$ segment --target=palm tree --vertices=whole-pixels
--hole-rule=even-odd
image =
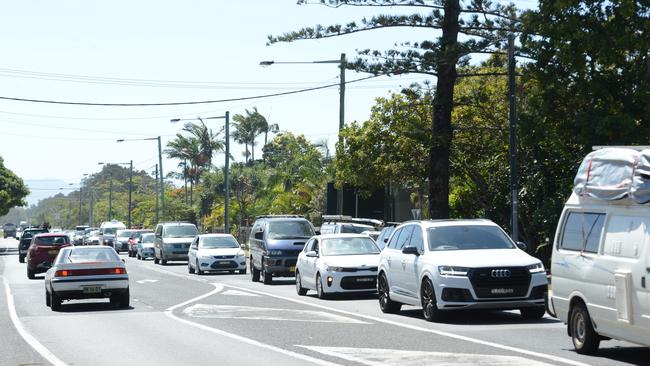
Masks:
[[[245,145],[245,151],[246,159],[248,160],[249,151],[247,146],[251,145],[251,153],[250,151],[251,160],[254,161],[255,140],[260,133],[263,132],[262,127],[266,123],[266,119],[258,112],[256,107],[254,107],[252,112],[246,109],[245,111],[246,115],[238,114],[233,116],[233,123],[235,130],[233,133],[233,137],[237,142]]]

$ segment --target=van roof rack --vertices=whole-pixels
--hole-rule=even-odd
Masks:
[[[368,224],[376,226],[381,226],[384,224],[382,220],[373,219],[369,218],[354,218],[348,215],[322,215],[323,221],[332,222],[346,222],[353,223]]]
[[[256,216],[256,219],[267,218],[304,218],[304,216],[303,215],[289,214],[279,214],[277,215],[262,215]]]

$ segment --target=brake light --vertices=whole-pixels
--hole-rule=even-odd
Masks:
[[[114,275],[127,274],[126,268],[121,268],[112,268],[90,269],[66,270],[60,270],[55,272],[55,277],[83,276],[104,275]]]

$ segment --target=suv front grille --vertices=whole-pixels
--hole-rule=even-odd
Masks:
[[[531,276],[529,270],[525,267],[492,267],[490,268],[481,268],[471,269],[468,274],[471,283],[478,298],[498,298],[523,297],[527,294],[530,284]],[[505,269],[509,272],[509,276],[503,275]],[[493,276],[493,271],[497,271],[497,276]]]

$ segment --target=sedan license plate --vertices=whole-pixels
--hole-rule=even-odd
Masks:
[[[221,265],[229,265],[230,263],[230,261],[218,261],[218,264]]]
[[[49,250],[48,253],[50,255],[57,255],[59,251],[60,250]]]
[[[101,292],[101,286],[84,286],[83,289],[83,293],[86,294],[96,294]]]
[[[374,278],[368,277],[364,277],[360,278],[357,278],[356,281],[359,282],[370,282],[374,281]]]

